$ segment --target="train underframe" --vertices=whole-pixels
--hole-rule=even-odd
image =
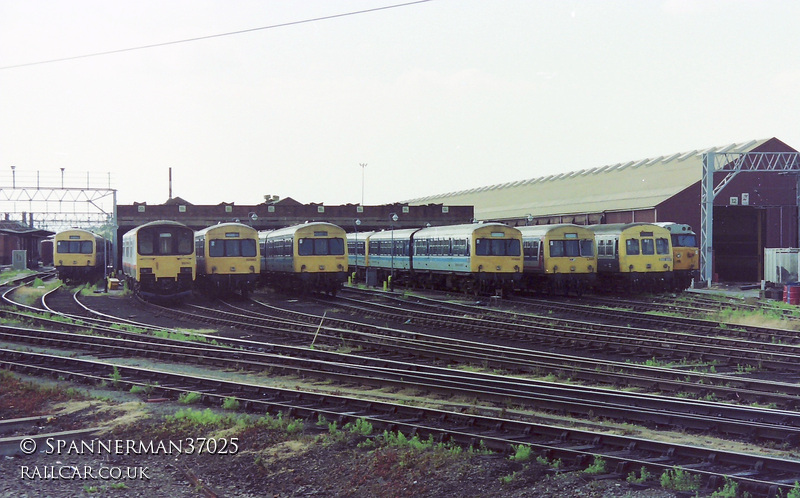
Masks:
[[[699,279],[699,270],[674,270],[674,290],[680,292],[685,290],[691,287],[693,280],[698,281]]]
[[[397,285],[402,287],[443,290],[459,292],[474,295],[508,295],[518,288],[521,277],[521,273],[451,272],[440,272],[414,271],[395,269],[393,273],[393,278],[389,278],[392,274],[391,270],[383,268],[369,270],[375,272],[374,278],[366,277],[364,269],[359,269],[356,279],[362,279],[377,285],[381,282],[388,282],[392,286]]]
[[[141,281],[137,281],[129,276],[126,277],[128,285],[136,294],[148,299],[152,299],[156,300],[163,299],[169,300],[186,298],[191,295],[193,287],[192,275],[179,275],[177,279],[173,277],[166,277],[156,278],[156,276],[151,274],[142,274]]]
[[[264,284],[282,292],[298,292],[303,294],[314,293],[324,293],[335,296],[338,291],[347,280],[347,272],[304,272],[296,273],[274,272],[266,272],[263,277]]]
[[[545,274],[543,273],[524,273],[521,286],[522,290],[553,295],[564,295],[573,294],[579,296],[591,291],[595,286],[597,282],[597,275],[593,273],[568,274],[564,273]]]
[[[258,274],[213,274],[209,275],[198,275],[195,283],[198,290],[213,298],[239,293],[242,297],[247,298],[249,294],[256,286],[260,277]]]
[[[96,266],[57,266],[56,269],[60,280],[65,283],[95,283],[103,278],[103,268]]]
[[[669,292],[675,290],[675,280],[673,272],[629,272],[625,273],[599,273],[596,289],[600,292],[639,293],[650,293]]]

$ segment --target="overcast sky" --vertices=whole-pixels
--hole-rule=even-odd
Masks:
[[[800,149],[800,1],[640,1],[438,0],[309,22],[305,21],[403,3],[380,0],[173,0],[0,0],[0,184],[11,184],[11,164],[16,166],[16,182],[39,173],[55,177],[63,167],[68,182],[109,173],[120,203],[162,203],[169,197],[168,170],[173,170],[173,194],[195,204],[259,204],[266,194],[328,204],[361,203],[363,170],[365,204],[376,204],[774,136]],[[26,64],[255,29],[268,28],[137,50],[31,65]]]

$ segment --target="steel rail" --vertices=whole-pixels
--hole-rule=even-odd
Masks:
[[[248,409],[269,412],[279,411],[308,420],[317,417],[331,417],[341,422],[365,419],[375,426],[386,430],[448,438],[463,444],[476,444],[481,440],[488,448],[507,452],[516,444],[528,445],[539,454],[581,465],[598,456],[607,459],[616,474],[623,474],[628,469],[647,468],[652,471],[661,472],[678,467],[716,482],[729,478],[739,483],[742,489],[766,494],[778,490],[788,493],[794,481],[800,480],[800,461],[740,453],[696,446],[660,442],[647,439],[492,417],[462,414],[443,410],[412,407],[406,405],[302,392],[243,383],[133,367],[124,367],[118,370],[122,378],[116,382],[123,386],[149,386],[152,379],[164,380],[167,385],[154,387],[162,393],[174,396],[183,392],[201,390],[206,402],[221,403],[224,398],[235,397]],[[6,350],[1,350],[0,368],[95,383],[108,381],[114,366],[108,363]]]

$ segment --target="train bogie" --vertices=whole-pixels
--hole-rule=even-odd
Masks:
[[[254,228],[240,223],[222,223],[199,231],[194,234],[197,273],[196,286],[211,296],[217,296],[238,292],[245,296],[254,288],[260,277],[261,266],[258,233]]]
[[[105,269],[111,261],[110,252],[110,243],[104,238],[86,230],[74,228],[58,232],[54,237],[52,247],[52,260],[60,279],[66,283],[89,283],[103,278],[105,274]]]
[[[196,274],[196,258],[194,248],[194,232],[188,227],[175,221],[154,221],[140,226],[123,235],[122,261],[124,274],[130,288],[144,297],[157,298],[183,298],[191,293]]]
[[[348,265],[346,234],[343,229],[333,224],[321,222],[311,222],[277,230],[259,232],[262,257],[261,271],[266,284],[278,289],[305,292],[321,292],[335,294],[347,279]]]

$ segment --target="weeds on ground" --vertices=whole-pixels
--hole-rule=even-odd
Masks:
[[[606,469],[607,465],[605,460],[599,456],[595,456],[593,463],[586,469],[585,468],[584,473],[591,474],[601,474],[606,473]]]
[[[660,478],[661,487],[668,490],[681,491],[695,491],[699,489],[701,482],[701,475],[693,475],[677,467],[673,468],[673,469],[665,471]]]
[[[182,404],[192,404],[197,403],[201,400],[202,396],[199,392],[186,392],[179,395],[178,402]]]

